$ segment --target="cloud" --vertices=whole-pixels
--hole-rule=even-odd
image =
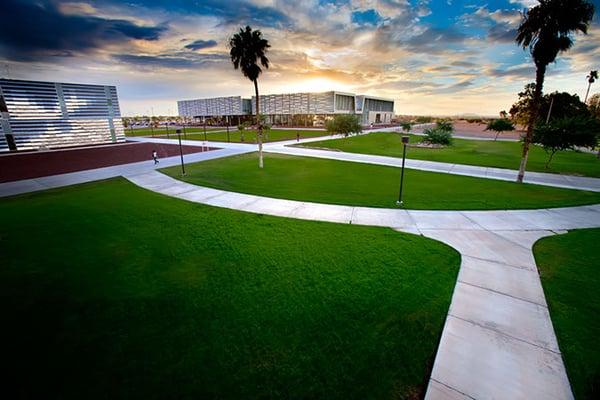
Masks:
[[[215,65],[229,60],[229,56],[223,53],[212,53],[208,54],[190,53],[176,53],[172,54],[150,55],[124,54],[117,54],[112,56],[113,59],[123,64],[133,65],[137,68],[152,69],[172,69],[183,70],[203,68]]]
[[[469,68],[478,66],[478,64],[473,62],[465,61],[453,61],[449,64],[453,66]]]
[[[166,10],[169,12],[187,15],[211,16],[219,19],[221,25],[256,25],[262,27],[285,27],[290,25],[292,20],[277,7],[269,4],[256,4],[251,1],[237,0],[204,0],[200,1],[178,0],[129,0],[128,4],[139,9],[147,8],[155,10]],[[117,5],[122,5],[123,2],[116,0],[109,0],[108,2]],[[107,3],[106,0],[94,0],[94,3],[99,5]]]
[[[448,51],[450,45],[463,43],[467,39],[466,35],[452,27],[444,28],[429,27],[421,33],[410,38],[404,43],[406,47],[416,52],[436,54],[437,53],[443,53]]]
[[[495,42],[500,42],[509,43],[514,42],[517,35],[517,28],[512,28],[506,24],[498,24],[489,29],[487,37],[491,40]]]
[[[497,68],[488,68],[484,71],[486,76],[490,76],[496,78],[506,78],[510,80],[533,80],[535,77],[535,68],[532,63],[532,65],[519,65],[510,67],[505,69]]]
[[[193,51],[210,48],[217,46],[217,42],[214,40],[201,40],[201,39],[193,42],[185,46],[186,49],[195,50]]]
[[[72,15],[63,15],[54,4],[49,2],[32,2],[13,0],[4,0],[2,6],[3,17],[0,26],[0,54],[5,58],[13,60],[41,60],[57,54],[64,55],[71,55],[78,52],[87,52],[109,45],[131,40],[157,41],[166,30],[167,26],[140,26],[126,20],[101,18],[92,16]]]

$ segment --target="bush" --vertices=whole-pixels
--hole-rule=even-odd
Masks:
[[[499,118],[501,119],[496,119],[489,122],[485,130],[491,130],[496,132],[496,136],[495,136],[494,140],[497,140],[499,134],[505,131],[513,131],[514,127],[513,123],[509,120],[505,118]]]
[[[416,118],[416,122],[419,123],[429,123],[433,121],[433,118],[429,116],[419,116]]]
[[[437,129],[448,132],[451,134],[454,130],[454,128],[452,122],[448,120],[440,120],[436,122],[436,129]]]
[[[326,129],[329,134],[343,134],[347,137],[349,133],[358,133],[362,132],[362,128],[360,124],[357,116],[348,114],[339,114],[335,115],[333,119],[326,121]]]
[[[438,127],[427,129],[423,130],[426,136],[424,140],[429,143],[433,144],[446,145],[451,145],[452,141],[452,132],[445,129],[441,129]]]
[[[404,122],[400,124],[401,127],[404,132],[410,132],[411,128],[412,128],[412,124],[409,122]]]

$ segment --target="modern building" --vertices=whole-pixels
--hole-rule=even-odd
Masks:
[[[277,94],[260,95],[259,102],[261,114],[265,115],[268,123],[275,125],[302,126],[323,126],[326,120],[337,114],[353,114],[359,116],[361,124],[365,125],[390,123],[394,114],[394,100],[335,91],[329,92]],[[255,114],[256,104],[256,97],[245,99],[239,97],[230,97],[178,101],[179,116],[198,118],[220,122],[224,119],[236,122],[250,117]]]
[[[209,118],[218,120],[218,122],[223,122],[220,120],[228,119],[231,123],[236,125],[248,118],[252,115],[251,108],[251,99],[243,99],[239,96],[231,96],[229,97],[222,97],[202,99],[178,101],[178,110],[179,116],[191,117],[204,119]]]
[[[48,82],[0,79],[0,151],[29,150],[107,143],[124,142],[125,138],[120,112],[116,87],[110,86]]]

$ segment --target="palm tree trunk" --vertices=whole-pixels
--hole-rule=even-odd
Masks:
[[[259,168],[263,168],[264,165],[263,160],[263,154],[262,131],[262,125],[260,121],[259,104],[259,97],[258,84],[256,79],[252,82],[254,82],[256,101],[256,110],[257,132],[257,138],[259,150]]]
[[[587,100],[589,93],[592,82],[590,81],[588,81],[588,86],[585,97],[584,102],[585,103],[587,103]]]
[[[536,65],[536,85],[532,102],[530,116],[526,134],[523,145],[522,157],[517,178],[517,183],[522,183],[524,176],[528,157],[529,149],[533,137],[533,133],[539,112],[541,95],[544,81],[546,66],[545,64]]]

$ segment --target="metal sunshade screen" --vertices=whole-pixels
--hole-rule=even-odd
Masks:
[[[0,88],[8,110],[8,118],[2,124],[3,135],[0,141],[0,151],[8,150],[5,134],[12,134],[18,150],[28,150],[113,142],[113,130],[115,141],[120,142],[125,141],[124,131],[120,116],[118,97],[115,86],[88,85],[60,83],[27,81],[0,79]]]

